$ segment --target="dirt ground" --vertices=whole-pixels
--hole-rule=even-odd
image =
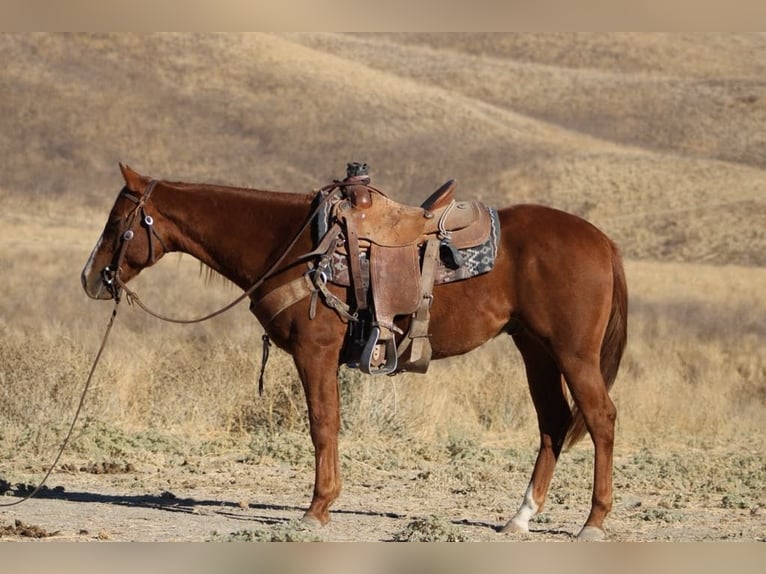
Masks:
[[[264,454],[254,456],[251,449],[214,456],[194,456],[134,463],[66,463],[50,476],[48,487],[36,497],[17,506],[0,509],[0,538],[6,540],[89,541],[486,541],[570,541],[587,515],[590,495],[591,452],[587,445],[562,456],[544,511],[533,520],[530,535],[505,535],[498,530],[513,514],[525,489],[534,453],[504,448],[463,448],[453,443],[445,449],[421,449],[419,459],[394,460],[354,445],[342,461],[345,476],[344,491],[335,505],[332,523],[318,530],[307,530],[297,522],[309,502],[314,470],[304,451],[298,462],[287,462]],[[702,541],[725,540],[764,541],[766,537],[766,497],[763,486],[766,469],[762,452],[705,452],[688,449],[657,454],[646,448],[615,459],[615,506],[606,524],[610,541]],[[25,486],[8,480],[2,502],[12,502]],[[27,464],[17,476],[32,476],[42,468]]]

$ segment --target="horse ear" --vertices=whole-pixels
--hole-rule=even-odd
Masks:
[[[151,179],[140,174],[125,164],[119,163],[119,166],[127,187],[132,191],[138,193],[142,193],[147,184]]]

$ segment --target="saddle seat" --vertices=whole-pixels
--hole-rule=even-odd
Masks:
[[[358,238],[383,247],[399,247],[421,243],[429,236],[443,234],[455,248],[471,247],[486,241],[490,232],[490,219],[487,210],[477,201],[455,201],[456,180],[448,180],[419,207],[410,206],[396,202],[377,190],[366,188],[364,195],[357,189],[352,189],[347,203],[336,206],[335,217],[345,220],[346,226],[355,229]]]

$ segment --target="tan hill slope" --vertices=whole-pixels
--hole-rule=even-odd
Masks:
[[[121,35],[2,35],[0,52],[6,65],[0,76],[0,170],[4,174],[0,187],[13,194],[65,193],[106,210],[120,184],[116,163],[122,161],[159,178],[213,181],[304,192],[342,174],[346,161],[366,161],[373,166],[374,182],[402,201],[417,202],[448,177],[457,177],[463,195],[479,197],[499,206],[522,201],[542,202],[586,216],[613,236],[629,257],[750,264],[765,264],[766,194],[766,38],[762,35],[681,35],[369,34]]]

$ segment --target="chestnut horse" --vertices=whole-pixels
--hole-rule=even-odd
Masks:
[[[494,270],[474,278],[435,286],[431,310],[430,337],[434,360],[466,353],[499,335],[510,334],[522,355],[539,424],[540,444],[531,479],[518,511],[503,528],[504,532],[528,532],[530,518],[542,509],[561,448],[590,433],[595,453],[592,506],[578,537],[588,539],[604,538],[603,522],[612,506],[612,462],[616,409],[607,392],[615,379],[627,339],[627,289],[619,251],[610,239],[583,218],[539,205],[518,205],[499,210],[501,232]],[[153,180],[121,165],[125,183],[114,204],[103,232],[82,273],[82,285],[90,298],[108,299],[116,295],[114,277],[124,284],[169,252],[178,251],[189,254],[247,291],[284,254],[286,261],[249,296],[253,302],[306,272],[306,263],[297,259],[314,248],[312,236],[304,228],[312,214],[315,194],[299,194]],[[317,304],[314,319],[310,319],[310,297],[289,306],[268,322],[259,317],[268,336],[292,357],[304,389],[315,456],[315,490],[304,520],[322,526],[330,520],[329,508],[341,492],[338,445],[340,423],[338,369],[347,326],[331,308]],[[353,297],[347,288],[327,284],[332,293],[346,302]]]

